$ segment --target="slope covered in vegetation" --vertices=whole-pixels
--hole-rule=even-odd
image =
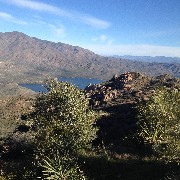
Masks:
[[[1,165],[1,177],[7,178],[14,177],[14,179],[35,179],[39,176],[43,176],[43,171],[46,176],[60,177],[63,176],[60,172],[64,171],[67,175],[71,173],[80,178],[99,179],[145,179],[166,179],[170,178],[178,179],[180,175],[178,163],[179,155],[179,149],[178,128],[173,131],[177,136],[173,136],[172,132],[168,127],[179,127],[179,92],[180,84],[179,79],[166,75],[159,76],[155,78],[151,78],[135,72],[116,75],[110,80],[101,84],[86,87],[85,92],[81,92],[70,85],[62,86],[61,84],[50,87],[48,94],[40,95],[30,101],[22,101],[25,102],[30,102],[34,105],[28,105],[29,109],[19,114],[16,120],[23,119],[20,124],[17,124],[15,130],[12,130],[11,135],[4,136],[0,154],[2,158]],[[76,130],[78,128],[87,135],[82,135],[89,143],[93,138],[88,139],[95,131],[88,125],[90,116],[86,113],[91,112],[89,108],[94,110],[93,114],[97,114],[96,119],[96,126],[98,130],[96,139],[92,143],[93,146],[85,149],[75,145],[80,142],[81,138]],[[150,123],[152,119],[156,122],[160,121],[165,123],[162,127],[167,127],[167,131],[160,131],[157,140],[152,144],[145,132],[147,127],[144,122]],[[171,114],[172,120],[170,126],[166,126],[166,122],[164,119],[168,118],[170,113],[168,107],[172,109]],[[34,155],[45,158],[44,165],[38,161],[34,161]],[[162,116],[155,110],[161,110],[162,104],[167,113]],[[33,138],[36,137],[36,132],[40,132],[40,137],[35,146]],[[164,148],[165,151],[157,151],[154,149],[159,141],[159,137],[162,143],[158,144],[158,148]],[[64,147],[67,151],[66,155],[61,152],[57,154],[57,147],[64,151]],[[168,151],[168,147],[176,147],[170,153],[171,156],[166,156]],[[83,102],[89,102],[90,107],[81,102],[81,98],[80,93],[83,97]],[[32,126],[34,122],[37,124],[36,129]],[[156,108],[153,110],[147,108],[152,106]],[[154,126],[152,123],[153,128],[147,129],[153,132]],[[67,167],[74,167],[71,172]],[[174,152],[177,157],[171,158]],[[167,141],[164,137],[168,137],[171,141]],[[10,172],[8,167],[14,167]],[[165,89],[160,93],[159,88]],[[63,90],[65,94],[58,94]],[[155,102],[159,97],[161,101]],[[70,153],[72,160],[68,159]],[[37,112],[34,117],[32,112]],[[32,121],[27,121],[29,116]],[[63,143],[70,142],[67,146]],[[144,114],[147,111],[150,115]],[[49,127],[53,131],[48,131]],[[44,137],[46,141],[41,141]],[[81,113],[82,109],[85,114]],[[47,151],[52,153],[44,153]]]

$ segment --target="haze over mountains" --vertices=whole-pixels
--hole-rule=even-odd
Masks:
[[[133,61],[120,58],[108,57],[104,57],[96,54],[88,50],[83,48],[62,43],[56,43],[31,37],[19,32],[8,32],[6,33],[0,33],[0,83],[11,82],[38,82],[47,78],[63,76],[70,77],[86,77],[93,78],[102,79],[106,80],[111,78],[115,74],[120,74],[129,71],[133,71],[140,72],[144,74],[152,76],[156,76],[162,74],[169,74],[173,76],[180,77],[180,63],[175,63],[167,64],[169,63],[143,62]]]
[[[113,57],[117,58],[121,58],[126,59],[138,61],[151,62],[166,63],[180,63],[180,58],[176,57],[172,57],[158,56],[153,57],[151,56],[136,56],[126,55],[122,56],[114,55]]]

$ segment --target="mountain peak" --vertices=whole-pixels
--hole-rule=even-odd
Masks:
[[[133,61],[121,59],[122,58],[105,57],[98,55],[88,50],[83,48],[62,43],[57,43],[49,41],[42,40],[32,37],[20,32],[14,31],[15,32],[0,33],[0,61],[4,62],[4,66],[0,68],[0,74],[2,74],[2,81],[22,81],[36,81],[40,79],[46,79],[49,77],[67,76],[70,77],[85,77],[101,79],[107,80],[115,74],[121,74],[125,72],[132,71],[141,72],[151,76],[155,76],[163,74],[170,74],[177,77],[180,77],[180,64],[163,64]]]

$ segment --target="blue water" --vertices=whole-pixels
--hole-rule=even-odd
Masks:
[[[60,81],[67,82],[74,85],[79,88],[82,89],[83,89],[90,84],[98,84],[104,81],[96,79],[82,78],[68,78],[62,77],[58,79]],[[47,92],[47,89],[42,85],[44,84],[19,84],[20,86],[33,90],[31,91],[40,92]]]
[[[20,86],[33,90],[31,91],[40,92],[47,92],[47,89],[42,85],[44,84],[19,84]]]

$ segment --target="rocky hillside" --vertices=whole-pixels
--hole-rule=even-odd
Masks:
[[[156,88],[161,87],[176,88],[180,88],[180,80],[171,76],[166,74],[155,77],[152,77],[146,76],[140,73],[132,72],[128,72],[120,75],[114,75],[112,79],[108,81],[101,84],[90,85],[85,88],[86,94],[86,95],[90,100],[91,105],[95,108],[97,107],[101,107],[108,106],[113,104],[126,103],[135,103],[144,100],[148,100],[154,93]]]
[[[86,77],[102,79],[107,80],[115,74],[120,74],[129,71],[134,71],[143,73],[152,76],[158,75],[166,73],[178,77],[180,76],[180,64],[170,64],[139,62],[126,60],[118,58],[108,57],[104,57],[96,54],[88,50],[79,47],[61,43],[56,43],[35,38],[31,37],[19,32],[10,32],[6,33],[0,33],[0,72],[1,76],[0,83],[11,82],[31,82],[40,81],[47,78],[61,76]]]
[[[131,152],[132,145],[127,145],[127,142],[123,140],[128,136],[132,135],[131,133],[136,131],[137,125],[137,114],[135,106],[137,102],[142,101],[147,101],[155,92],[156,88],[163,86],[167,88],[180,88],[180,80],[171,76],[166,74],[162,75],[152,78],[148,76],[138,73],[134,72],[128,72],[120,75],[116,75],[111,79],[101,84],[93,85],[86,87],[85,92],[90,101],[90,105],[99,113],[99,118],[97,124],[99,127],[98,138],[95,143],[101,143],[103,142],[106,147],[111,148],[115,151],[118,152],[122,151]],[[28,128],[25,124],[26,114],[32,110],[32,105],[34,101],[35,96],[30,92],[26,93],[25,91],[22,91],[24,95],[12,97],[0,101],[0,119],[2,120],[2,124],[0,128],[0,154],[6,150],[6,153],[15,151],[16,153],[20,151],[24,148],[29,148],[29,143],[32,139],[32,135]],[[133,139],[131,139],[129,143],[133,143]]]
[[[86,95],[90,100],[90,104],[95,110],[102,111],[102,115],[100,121],[99,119],[98,124],[101,130],[99,136],[105,143],[113,145],[118,146],[123,144],[122,139],[123,139],[132,132],[136,130],[137,126],[137,117],[136,108],[134,108],[139,101],[147,101],[151,96],[155,94],[155,90],[160,87],[164,87],[174,89],[172,88],[180,89],[180,80],[171,76],[166,74],[162,75],[152,78],[139,73],[133,72],[128,72],[120,75],[116,75],[110,80],[106,82],[101,84],[93,85],[86,87],[85,92],[86,90]]]

